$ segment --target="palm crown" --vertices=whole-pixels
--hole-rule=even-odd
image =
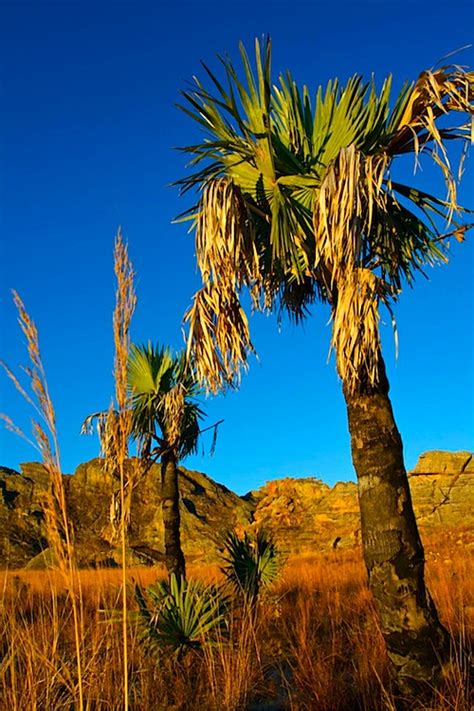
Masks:
[[[200,391],[184,351],[174,354],[169,348],[156,346],[150,343],[143,345],[132,345],[129,356],[128,369],[129,402],[132,413],[132,431],[135,437],[143,438],[144,444],[150,446],[152,441],[158,443],[160,452],[166,449],[172,449],[180,459],[196,451],[199,434],[199,421],[204,415],[196,401]]]
[[[289,72],[279,78],[279,86],[272,86],[270,73],[271,53],[268,39],[263,52],[256,41],[256,74],[241,45],[245,84],[240,81],[230,60],[221,59],[227,79],[225,87],[208,68],[204,67],[214,87],[211,93],[196,79],[195,89],[183,92],[187,104],[181,108],[203,127],[207,135],[203,143],[182,149],[192,155],[191,165],[198,170],[179,182],[184,190],[197,186],[201,190],[198,205],[185,214],[195,227],[197,256],[203,282],[186,317],[189,324],[188,348],[195,353],[198,378],[213,392],[236,380],[252,346],[246,315],[239,300],[242,288],[248,288],[255,309],[284,310],[297,320],[305,316],[309,305],[317,299],[330,303],[333,319],[332,344],[336,351],[339,374],[352,389],[363,376],[372,383],[377,381],[379,344],[379,303],[389,306],[396,299],[404,281],[410,282],[425,265],[446,260],[446,241],[451,234],[461,240],[468,225],[459,224],[456,182],[446,153],[446,141],[459,138],[466,146],[471,133],[461,114],[473,114],[474,75],[454,65],[422,73],[415,83],[405,85],[390,109],[391,77],[377,93],[373,80],[367,85],[356,75],[343,86],[331,81],[324,92],[320,87],[313,103],[306,86],[300,91]],[[440,168],[448,191],[445,200],[391,180],[390,168],[394,157],[404,153],[427,153]],[[449,233],[440,232],[438,216],[447,218]],[[454,115],[453,126],[442,118]]]

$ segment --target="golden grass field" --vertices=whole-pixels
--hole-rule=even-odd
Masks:
[[[392,693],[383,644],[365,580],[364,566],[358,551],[333,551],[323,554],[288,559],[275,585],[261,600],[255,618],[236,609],[227,638],[189,653],[178,663],[166,656],[159,660],[149,654],[139,640],[133,619],[128,626],[128,668],[129,708],[139,711],[157,711],[168,709],[236,710],[240,709],[345,710],[396,709],[400,703]],[[0,646],[2,658],[0,672],[1,708],[12,711],[77,709],[77,671],[74,626],[68,594],[60,572],[19,570],[0,572],[1,594]],[[85,709],[123,709],[124,678],[121,613],[121,570],[82,570],[78,578],[80,587],[82,676]],[[454,642],[452,671],[430,706],[417,701],[408,708],[466,711],[474,707],[466,672],[457,664],[459,645],[470,646],[474,637],[474,583],[472,554],[448,539],[426,542],[428,582],[445,625],[449,628]],[[158,568],[132,568],[127,571],[128,581],[148,585],[165,574]],[[219,580],[219,567],[191,565],[188,575],[210,581]],[[129,595],[129,607],[135,607],[134,595]]]

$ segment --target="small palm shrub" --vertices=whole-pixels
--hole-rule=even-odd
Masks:
[[[135,595],[138,605],[138,620],[142,641],[146,643],[151,652],[159,656],[165,651],[171,652],[178,661],[187,651],[200,649],[204,642],[211,642],[211,633],[222,629],[225,624],[226,600],[217,587],[207,585],[197,580],[186,580],[172,574],[169,580],[160,582],[145,589],[154,604],[149,608],[144,592],[139,586],[135,586]]]
[[[223,555],[224,564],[221,569],[230,587],[238,594],[243,596],[245,600],[251,604],[255,603],[262,588],[268,587],[276,578],[280,567],[280,561],[276,546],[265,531],[258,531],[255,536],[245,532],[242,538],[234,532],[228,533],[225,539]]]

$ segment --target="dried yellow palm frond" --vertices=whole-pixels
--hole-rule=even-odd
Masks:
[[[346,279],[346,270],[352,271],[359,262],[361,246],[361,235],[370,233],[375,205],[382,205],[386,195],[382,188],[382,183],[389,159],[385,154],[374,156],[365,156],[352,145],[341,150],[338,156],[329,167],[319,190],[315,191],[313,207],[313,225],[315,236],[315,268],[322,266],[331,276],[330,291],[338,287],[340,279]]]
[[[244,285],[248,286],[254,304],[259,307],[261,294],[268,294],[261,274],[259,257],[256,245],[254,220],[250,219],[248,208],[238,187],[229,178],[218,178],[204,185],[196,221],[196,254],[204,285],[194,297],[192,305],[184,319],[189,324],[188,345],[188,355],[192,350],[195,361],[197,379],[210,391],[215,393],[227,384],[234,382],[239,376],[240,367],[246,363],[248,350],[252,350],[247,319],[238,299],[238,290]]]
[[[165,433],[168,446],[173,450],[177,448],[181,437],[182,429],[182,425],[184,414],[186,390],[182,384],[178,383],[167,392],[163,394],[162,401],[163,415],[163,419],[167,424],[166,433]]]
[[[253,221],[249,219],[247,208],[240,191],[230,179],[220,178],[205,185],[203,191],[196,220],[196,251],[197,259],[204,283],[217,282],[224,279],[234,286],[238,284],[252,285],[261,281],[258,255],[255,245],[255,232]]]
[[[357,268],[347,272],[344,279],[339,282],[337,304],[333,314],[333,325],[331,347],[335,349],[338,372],[349,391],[354,391],[363,378],[368,385],[376,385],[378,377],[378,361],[380,349],[379,328],[379,302],[383,294],[383,286],[378,278],[369,269]]]
[[[472,101],[474,97],[474,72],[466,72],[456,67],[442,67],[435,71],[427,70],[423,71],[416,82],[409,100],[399,122],[399,128],[410,125],[416,128],[419,121],[423,122],[423,115],[429,107],[435,106],[439,111],[438,115],[454,110],[469,113],[473,113]]]
[[[386,192],[381,188],[388,161],[387,155],[364,156],[353,146],[342,150],[328,170],[313,208],[313,222],[316,238],[316,267],[322,267],[330,276],[329,292],[333,307],[333,328],[331,346],[335,351],[338,371],[349,390],[355,389],[362,379],[375,386],[378,373],[378,356],[380,347],[378,306],[381,290],[378,278],[368,269],[361,268],[362,235],[370,233],[375,208],[385,208]]]
[[[432,141],[434,145],[431,155],[442,171],[447,190],[447,200],[449,204],[448,221],[452,218],[453,213],[458,210],[456,179],[452,171],[445,144],[446,133],[436,125],[437,119],[444,114],[456,111],[470,115],[472,125],[474,90],[474,73],[465,71],[456,67],[443,67],[435,71],[425,71],[421,73],[412,91],[410,98],[398,123],[398,130],[387,149],[390,154],[412,150],[418,155],[426,143]]]
[[[248,353],[254,350],[250,338],[248,321],[235,290],[227,281],[222,280],[217,283],[209,283],[195,294],[192,305],[185,316],[185,322],[189,323],[188,344],[188,353],[192,352],[195,360],[196,376],[208,391],[216,393],[227,384],[231,384],[239,379],[241,366],[246,367]]]

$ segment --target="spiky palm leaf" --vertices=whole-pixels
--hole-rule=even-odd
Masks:
[[[197,401],[201,391],[191,365],[184,351],[174,354],[169,348],[157,346],[150,343],[144,345],[131,345],[128,363],[128,407],[131,417],[131,436],[142,443],[142,451],[149,454],[153,444],[160,455],[164,449],[173,449],[177,458],[181,459],[196,451],[200,432],[199,422],[205,415]],[[85,418],[81,428],[81,434],[91,434],[96,425],[102,449],[105,454],[111,450],[113,439],[110,435],[116,416],[116,410],[110,409],[92,414]]]
[[[220,568],[229,584],[238,594],[242,594],[248,602],[253,603],[257,600],[260,590],[267,587],[275,580],[280,566],[280,562],[275,544],[264,531],[258,531],[254,537],[245,532],[242,538],[232,531],[227,535],[224,542],[223,559],[225,564]]]
[[[447,239],[452,235],[461,240],[468,226],[460,223],[455,179],[445,147],[449,139],[468,144],[471,134],[470,124],[461,122],[473,114],[474,74],[454,65],[423,72],[415,83],[405,85],[390,108],[391,76],[377,93],[374,81],[364,84],[360,76],[351,77],[345,86],[330,81],[324,91],[320,86],[313,103],[307,88],[299,89],[289,72],[279,78],[279,86],[272,86],[270,41],[262,50],[256,41],[256,73],[242,45],[243,82],[228,59],[221,59],[226,77],[226,86],[205,66],[214,89],[208,91],[198,79],[194,88],[182,93],[187,103],[181,108],[206,130],[205,142],[185,148],[196,171],[179,182],[183,189],[200,188],[199,204],[184,216],[193,220],[198,264],[204,281],[186,317],[189,327],[188,348],[195,354],[198,378],[213,392],[236,381],[252,347],[247,318],[240,301],[241,289],[248,289],[256,309],[283,310],[299,320],[317,298],[330,304],[333,316],[332,345],[336,348],[339,373],[351,389],[363,378],[373,383],[377,382],[379,344],[379,303],[389,306],[395,301],[404,282],[410,283],[425,265],[446,260]],[[448,191],[445,200],[391,180],[392,160],[405,153],[426,154],[440,167]],[[446,217],[449,226],[447,235],[439,226],[439,217]]]
[[[191,649],[199,649],[204,642],[212,642],[211,634],[222,628],[225,622],[226,604],[225,596],[214,586],[206,586],[202,581],[177,579],[173,573],[168,581],[163,581],[146,589],[154,605],[149,608],[144,594],[140,587],[135,588],[136,599],[138,604],[141,638],[155,654],[160,654],[165,650],[171,650],[178,658]]]
[[[172,448],[180,459],[196,451],[199,434],[199,420],[205,415],[195,400],[200,392],[191,367],[183,352],[174,355],[169,348],[155,346],[150,343],[141,346],[132,345],[129,358],[128,371],[129,400],[132,411],[132,430],[136,437],[141,437],[158,442],[163,446]]]

